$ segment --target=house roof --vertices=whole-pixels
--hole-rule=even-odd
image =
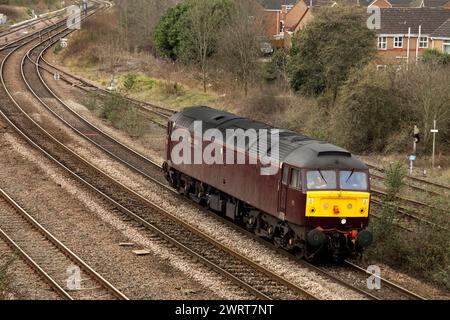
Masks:
[[[267,10],[281,10],[283,5],[294,5],[300,0],[258,0],[259,3]]]
[[[405,8],[409,7],[413,7],[416,5],[414,5],[416,1],[414,0],[387,0],[392,6],[393,8],[400,7]],[[419,4],[420,6],[420,3]]]
[[[438,28],[429,36],[433,37],[441,37],[450,38],[450,18],[449,18]]]
[[[391,8],[381,9],[381,28],[376,32],[379,34],[408,34],[408,28],[411,27],[411,34],[417,34],[420,25],[422,29],[422,34],[430,34],[440,27],[446,20],[450,18],[450,10],[441,8]]]
[[[406,8],[411,7],[419,7],[422,1],[423,0],[384,0],[388,3],[394,8],[398,7],[402,7]],[[376,5],[375,0],[359,0],[359,5],[367,7],[367,6],[372,5]]]
[[[313,7],[330,6],[331,6],[337,2],[333,0],[303,0],[305,3],[306,4],[309,6],[312,4]]]
[[[424,6],[427,7],[443,7],[449,3],[450,1],[450,0],[423,0]]]

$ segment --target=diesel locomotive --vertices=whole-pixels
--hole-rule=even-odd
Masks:
[[[307,259],[312,259],[324,255],[338,259],[359,253],[372,243],[372,234],[367,230],[370,207],[370,180],[367,166],[346,150],[331,144],[311,138],[289,130],[274,128],[266,124],[207,107],[200,106],[187,108],[173,115],[169,120],[167,132],[167,157],[163,167],[167,179],[171,186],[187,197],[241,224],[259,236],[269,239],[276,245]],[[245,163],[230,163],[226,161],[200,161],[194,157],[196,151],[211,153],[215,159],[238,159],[240,155],[246,159]],[[277,136],[269,145],[259,136],[250,140],[248,131],[257,132],[263,130],[277,131]],[[276,147],[278,161],[268,164],[255,154],[265,142],[268,156]],[[211,129],[223,134],[205,139]],[[261,173],[270,165],[275,169],[270,175]],[[179,148],[182,140],[186,148]],[[198,123],[202,128],[197,131]],[[239,145],[236,141],[245,141]]]

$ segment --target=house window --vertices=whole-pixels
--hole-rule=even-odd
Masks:
[[[381,37],[378,37],[378,49],[382,50],[386,50],[387,48],[387,37],[383,36],[379,36]]]
[[[419,40],[419,48],[428,48],[428,37],[420,37]]]
[[[449,54],[450,54],[450,40],[446,40],[448,41],[444,41],[443,46],[443,51]]]
[[[403,48],[403,37],[401,36],[397,36],[399,37],[394,37],[394,48]]]

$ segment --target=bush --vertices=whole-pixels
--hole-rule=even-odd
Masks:
[[[354,71],[344,85],[339,96],[337,106],[330,111],[331,117],[328,132],[329,139],[337,144],[342,145],[354,152],[383,151],[386,146],[387,139],[398,131],[402,122],[408,118],[402,110],[395,91],[392,88],[394,84],[394,80],[391,73],[387,71],[378,71],[370,66],[364,69]]]
[[[273,92],[257,92],[256,93],[240,99],[238,107],[239,109],[239,113],[244,116],[275,125],[277,124],[278,119],[285,110],[286,104],[286,98],[276,96]]]
[[[329,90],[333,97],[333,103],[336,97],[339,86],[347,79],[348,75],[353,68],[365,65],[376,52],[375,43],[375,33],[366,27],[367,16],[366,12],[360,8],[339,5],[334,7],[322,8],[315,16],[313,21],[295,35],[292,42],[293,46],[291,50],[289,64],[291,88],[295,91],[300,91],[306,94],[317,96]]]
[[[139,116],[138,111],[131,106],[129,104],[123,97],[117,94],[112,94],[105,98],[104,98],[102,106],[100,113],[100,116],[106,119],[116,128],[123,130],[129,134],[133,136],[140,136],[144,133],[145,129],[145,122],[143,118]]]
[[[124,77],[123,83],[123,87],[124,87],[126,91],[130,91],[135,88],[136,84],[137,84],[138,76],[135,74],[126,74]]]
[[[400,192],[404,185],[404,179],[407,174],[406,169],[401,162],[396,162],[389,165],[389,167],[385,169],[386,174],[386,178],[384,182],[387,190],[386,201],[393,201]]]
[[[122,112],[122,115],[120,119],[116,124],[117,128],[125,131],[133,136],[139,136],[143,135],[145,128],[145,124],[142,118],[136,110],[132,108],[126,108],[126,110]]]
[[[399,214],[397,204],[394,200],[401,188],[403,179],[405,175],[405,170],[400,163],[395,163],[388,169],[386,182],[389,196],[383,204],[381,209],[378,213],[378,218],[371,219],[370,228],[374,235],[374,245],[368,249],[367,254],[370,258],[400,269],[416,277],[420,277],[445,288],[450,290],[450,232],[446,231],[450,227],[448,215],[444,215],[440,212],[432,212],[426,219],[435,226],[423,223],[419,223],[413,227],[413,232],[407,232],[397,226]]]
[[[450,64],[450,54],[443,52],[442,52],[437,49],[425,49],[423,54],[421,58],[422,61],[426,63],[437,64],[445,65]]]
[[[189,6],[186,2],[182,2],[168,9],[164,16],[162,16],[159,22],[154,29],[153,34],[153,41],[158,51],[162,56],[175,60],[180,56],[183,46],[185,21]]]
[[[159,84],[161,89],[162,93],[169,96],[180,96],[185,94],[185,92],[183,88],[179,83],[175,82],[168,81],[164,81]]]
[[[98,104],[100,100],[100,99],[96,93],[94,92],[89,92],[87,96],[87,100],[86,100],[85,105],[90,111],[94,111],[97,110]]]

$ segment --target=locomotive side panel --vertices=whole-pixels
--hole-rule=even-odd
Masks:
[[[176,164],[172,163],[171,167],[191,177],[209,185],[258,209],[265,212],[278,217],[277,209],[278,205],[278,190],[279,172],[275,171],[275,175],[261,175],[261,164],[256,165],[250,164],[191,164]],[[168,159],[171,160],[170,156],[173,148],[178,142],[170,142],[168,145]],[[237,151],[224,147],[223,152],[235,152],[235,160],[238,156]],[[194,142],[191,147],[191,160],[193,163]],[[202,152],[206,147],[212,143],[203,143]],[[197,139],[195,143],[201,143]]]

